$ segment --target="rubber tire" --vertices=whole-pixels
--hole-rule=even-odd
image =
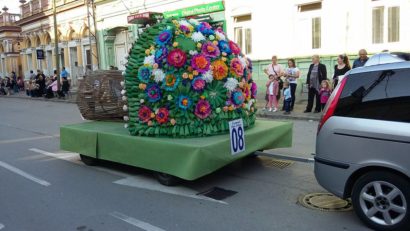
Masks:
[[[98,164],[98,159],[88,156],[81,154],[80,155],[81,161],[86,165],[90,166],[94,166]]]
[[[179,178],[165,173],[157,172],[155,174],[157,179],[160,184],[167,186],[174,186],[181,182],[182,180]]]
[[[397,174],[392,173],[388,171],[372,171],[363,175],[356,180],[352,189],[352,194],[351,198],[353,207],[358,217],[369,227],[375,230],[386,231],[402,231],[409,230],[410,224],[410,181],[407,179]],[[375,223],[366,217],[360,206],[360,193],[363,187],[373,181],[384,181],[394,185],[400,190],[401,190],[404,196],[407,203],[407,210],[405,216],[401,222],[393,226],[388,227]]]

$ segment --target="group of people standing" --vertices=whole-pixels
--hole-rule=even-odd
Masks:
[[[41,97],[52,98],[54,97],[63,98],[67,95],[69,91],[70,85],[68,77],[68,73],[63,66],[62,71],[60,75],[61,79],[61,90],[58,89],[58,78],[56,70],[51,77],[46,77],[41,70],[37,70],[37,75],[31,69],[30,74],[30,79],[26,83],[26,92],[27,96],[36,97]]]
[[[294,59],[288,59],[287,68],[283,69],[281,65],[277,63],[277,56],[272,56],[272,63],[267,66],[264,71],[268,78],[266,85],[266,102],[265,109],[274,112],[278,111],[279,100],[283,97],[283,103],[282,110],[285,111],[284,114],[289,114],[293,110],[296,98],[297,80],[300,77],[301,73],[297,67]],[[312,63],[309,67],[306,82],[308,89],[308,102],[304,113],[311,113],[315,102],[314,112],[317,113],[321,112],[326,104],[333,90],[337,85],[341,76],[343,76],[352,68],[347,55],[342,54],[337,56],[337,63],[334,67],[334,73],[331,84],[328,79],[326,65],[322,64],[318,55],[312,55]],[[353,68],[364,66],[368,59],[366,50],[363,49],[359,51],[359,58],[354,61]]]

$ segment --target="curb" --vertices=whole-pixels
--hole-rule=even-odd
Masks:
[[[281,113],[273,114],[269,114],[265,112],[259,112],[261,113],[257,113],[257,117],[262,118],[275,119],[279,119],[284,120],[282,119],[289,120],[295,120],[314,121],[320,121],[320,117],[312,116],[302,116],[298,114],[294,115],[296,114],[285,115],[280,112]]]
[[[4,98],[11,98],[15,99],[30,100],[39,101],[50,102],[65,103],[76,104],[76,102],[69,99],[67,100],[50,99],[47,99],[43,97],[34,98],[30,97],[24,97],[9,95],[11,96],[7,96]]]

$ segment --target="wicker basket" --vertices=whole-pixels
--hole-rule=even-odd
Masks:
[[[121,71],[113,70],[95,71],[85,76],[83,80],[80,81],[77,98],[77,105],[83,117],[88,120],[111,121],[123,121],[123,117],[128,114],[122,109],[125,103],[122,99],[121,90],[122,90],[121,81],[123,81],[123,77]]]

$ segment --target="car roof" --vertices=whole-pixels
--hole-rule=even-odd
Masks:
[[[405,61],[403,60],[402,62],[388,63],[375,65],[369,66],[365,66],[352,69],[348,74],[352,75],[353,74],[363,73],[368,72],[381,71],[385,70],[404,69],[410,69],[410,61]]]

